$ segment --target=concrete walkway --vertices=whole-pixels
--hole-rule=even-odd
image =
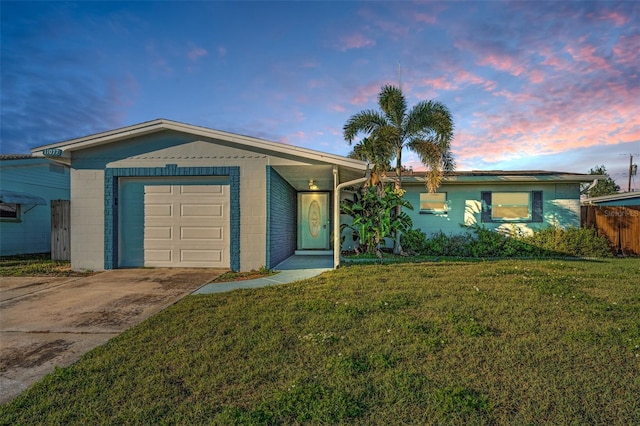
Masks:
[[[220,293],[238,289],[257,288],[293,282],[314,277],[328,270],[333,270],[333,256],[298,255],[294,255],[277,265],[274,270],[279,272],[277,274],[261,278],[249,280],[229,282],[212,283],[204,286],[191,294],[205,294]]]

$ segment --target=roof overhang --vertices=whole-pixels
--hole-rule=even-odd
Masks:
[[[582,200],[582,204],[596,204],[605,202],[618,201],[639,198],[640,200],[640,192],[626,192],[624,193],[619,193],[602,196],[596,197],[586,198]]]
[[[307,160],[359,170],[363,175],[367,165],[365,162],[337,155],[281,143],[251,137],[163,119],[158,119],[131,126],[74,139],[57,143],[40,146],[32,149],[32,155],[61,160],[70,159],[72,152],[159,132],[170,130],[222,141],[246,149],[252,149],[277,154],[302,158]]]
[[[0,188],[0,202],[10,204],[37,205],[47,205],[47,201],[41,197],[25,193],[6,190]]]
[[[606,178],[605,176],[559,172],[539,171],[461,171],[445,175],[441,184],[484,184],[488,183],[495,184],[534,183],[587,183]],[[402,175],[402,181],[407,184],[416,183],[425,184],[425,172],[413,172],[412,175]]]

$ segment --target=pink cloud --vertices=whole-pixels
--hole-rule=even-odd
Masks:
[[[541,70],[537,69],[534,69],[527,74],[529,74],[529,78],[531,82],[536,84],[541,83],[544,81],[544,74]]]
[[[227,49],[223,46],[219,46],[217,50],[218,50],[218,56],[221,57],[226,57],[227,53]]]
[[[344,52],[351,49],[355,49],[375,46],[375,41],[366,37],[361,34],[357,33],[346,36],[340,38],[339,49]]]
[[[617,26],[622,26],[628,23],[631,19],[631,17],[622,14],[616,11],[607,11],[596,17],[596,19],[600,20],[611,21]]]
[[[328,84],[327,83],[325,80],[319,79],[312,79],[307,82],[307,87],[311,89],[314,89],[324,87]]]
[[[413,15],[413,19],[417,22],[429,24],[435,24],[436,22],[436,18],[434,15],[430,15],[425,13],[416,13]]]
[[[623,35],[619,38],[613,48],[614,54],[618,62],[626,65],[637,66],[640,61],[639,47],[640,45],[640,34],[634,34],[629,36]]]
[[[515,58],[509,56],[496,54],[489,54],[478,61],[478,65],[489,66],[500,71],[504,71],[515,76],[519,76],[521,74],[525,71],[525,66],[517,63]]]
[[[337,112],[342,112],[346,111],[346,108],[341,105],[337,104],[330,107],[331,110]]]
[[[362,19],[373,27],[380,28],[384,32],[396,36],[406,36],[409,31],[408,27],[397,21],[387,19],[385,14],[385,18],[381,17],[368,8],[364,8],[359,10],[358,14]]]
[[[576,49],[570,46],[567,48],[567,52],[571,55],[574,61],[580,62],[584,62],[590,65],[591,67],[608,71],[610,71],[611,67],[607,60],[602,57],[596,54],[596,48],[591,45],[586,45]]]
[[[423,79],[421,82],[433,89],[451,91],[457,90],[464,86],[475,85],[480,86],[487,91],[493,91],[497,87],[497,83],[493,81],[485,79],[477,75],[462,69],[460,69],[451,74],[433,79]]]
[[[369,102],[373,98],[377,98],[377,96],[380,92],[380,89],[382,85],[380,82],[374,82],[364,86],[358,87],[350,102],[352,104],[356,105],[360,105]]]
[[[456,90],[460,87],[454,82],[454,80],[445,76],[434,79],[423,79],[422,82],[423,84],[428,86],[431,88],[438,90],[445,90],[449,91]]]
[[[192,47],[188,53],[187,54],[187,55],[193,62],[201,57],[205,56],[209,53],[204,49],[199,47]]]
[[[304,141],[307,137],[304,131],[298,131],[293,133],[292,133],[280,138],[279,142],[284,143],[290,145],[301,145],[303,140]]]

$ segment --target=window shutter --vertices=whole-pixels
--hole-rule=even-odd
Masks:
[[[492,201],[491,192],[481,192],[482,209],[481,216],[482,223],[491,222],[492,213],[491,206]]]
[[[532,222],[543,222],[543,191],[532,191]]]

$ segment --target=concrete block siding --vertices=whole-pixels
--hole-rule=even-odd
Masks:
[[[104,185],[104,170],[95,170],[71,169],[71,189],[74,197],[70,205],[70,216],[73,232],[71,243],[71,249],[72,269],[100,270],[104,268]]]
[[[267,220],[268,224],[267,243],[267,267],[273,268],[295,253],[297,241],[297,191],[284,179],[274,170],[270,167],[267,167],[267,183],[268,187],[267,196]]]
[[[137,138],[121,143],[110,144],[109,149],[102,147],[83,150],[73,162],[72,183],[74,198],[72,205],[72,221],[74,228],[72,242],[72,266],[76,269],[87,269],[98,270],[115,268],[128,264],[118,259],[122,248],[118,245],[117,224],[123,220],[117,215],[128,214],[115,206],[114,200],[122,189],[118,187],[119,179],[139,177],[184,178],[191,176],[230,176],[230,185],[239,197],[237,205],[231,204],[231,230],[236,229],[236,237],[232,237],[232,269],[249,270],[267,266],[267,165],[292,165],[303,164],[290,159],[269,157],[263,154],[251,152],[217,144],[216,141],[198,140],[197,136],[164,132],[159,134]]]

